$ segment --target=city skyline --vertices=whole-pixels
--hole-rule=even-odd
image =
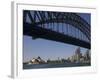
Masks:
[[[23,48],[26,50],[28,50],[24,52],[25,56],[24,54],[24,60],[23,58],[24,61],[22,62],[26,62],[33,58],[35,58],[39,56],[45,60],[49,59],[53,59],[51,60],[56,59],[59,57],[60,58],[67,58],[71,56],[75,53],[75,50],[79,47],[77,46],[67,44],[54,41],[46,40],[42,39],[38,39],[33,41],[31,37],[25,36],[23,37],[25,38],[24,43],[28,42],[26,43],[30,43],[32,44],[27,44],[27,46]],[[89,49],[84,48],[81,47],[81,53],[83,54]],[[44,46],[39,46],[39,45],[43,45]]]

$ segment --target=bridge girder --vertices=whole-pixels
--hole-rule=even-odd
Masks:
[[[33,11],[33,12],[25,10],[24,13],[23,20],[24,22],[22,23],[27,23],[26,18],[26,13],[28,15],[31,21],[31,24],[38,26],[40,25],[52,23],[62,23],[69,24],[81,31],[88,39],[90,43],[91,41],[91,33],[90,26],[85,20],[75,13],[60,12],[56,12],[42,11]]]

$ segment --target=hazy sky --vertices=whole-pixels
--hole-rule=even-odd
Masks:
[[[31,37],[27,36],[23,36],[23,60],[24,62],[27,61],[31,60],[33,58],[37,58],[39,56],[43,59],[45,60],[50,59],[57,59],[58,57],[61,58],[66,58],[74,54],[77,47],[78,49],[78,46],[76,46],[72,45],[59,42],[49,40],[43,39],[40,38],[36,39],[33,40]],[[91,20],[90,22],[91,19],[89,18],[91,17],[90,14],[78,13],[78,15],[79,15],[83,18],[90,24]],[[87,49],[83,48],[81,48],[81,52],[84,53],[85,53]]]

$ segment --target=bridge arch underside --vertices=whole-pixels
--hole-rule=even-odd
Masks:
[[[84,23],[81,22],[83,21],[80,21],[74,18],[73,20],[72,17],[67,17],[63,15],[65,17],[61,17],[59,14],[60,17],[55,17],[49,18],[47,19],[46,17],[44,21],[44,19],[39,21],[39,20],[37,21],[36,19],[32,21],[35,21],[30,23],[24,21],[23,25],[24,29],[23,27],[24,31],[24,35],[32,36],[33,39],[40,38],[44,38],[50,40],[61,42],[70,44],[79,46],[90,49],[91,45],[91,40],[90,36],[91,38],[90,31],[90,26],[88,24]],[[70,35],[71,33],[75,35],[71,36],[73,35]],[[74,15],[73,13],[74,17],[76,14]],[[63,30],[62,31],[62,32],[59,31]],[[69,35],[68,32],[70,33]],[[81,34],[81,38],[80,36]]]

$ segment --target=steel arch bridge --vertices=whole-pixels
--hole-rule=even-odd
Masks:
[[[79,46],[90,49],[91,47],[91,29],[90,24],[89,24],[81,17],[76,13],[61,12],[57,12],[43,11],[38,11],[24,10],[23,13],[23,34],[29,36],[30,36],[34,39],[38,38],[42,38],[55,41],[60,42],[66,43]]]

